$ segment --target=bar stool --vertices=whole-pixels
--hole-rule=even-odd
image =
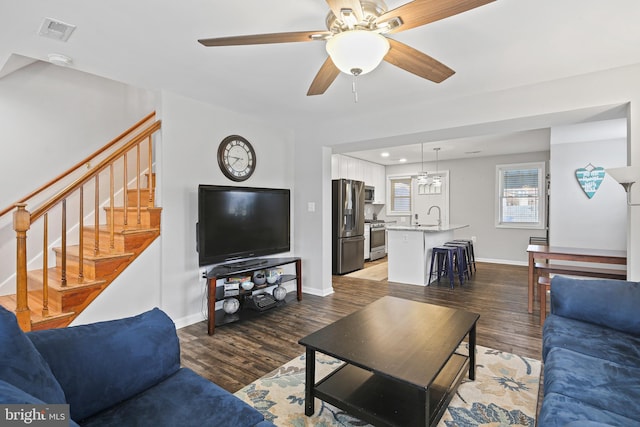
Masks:
[[[476,264],[473,240],[465,239],[455,239],[454,242],[459,242],[467,244],[468,246],[469,260],[470,258],[469,264],[473,266],[473,272],[477,271]]]
[[[457,242],[451,241],[445,243],[444,246],[449,246],[457,248],[457,264],[456,264],[461,283],[463,282],[463,277],[469,279],[472,273],[471,268],[470,254],[469,253],[467,244],[462,242]]]
[[[449,278],[450,288],[454,289],[454,277],[455,259],[457,256],[457,248],[450,246],[440,246],[432,248],[431,264],[430,262],[429,282],[430,284],[434,273],[434,263],[437,263],[437,272],[436,270],[437,282],[439,283],[444,270]]]

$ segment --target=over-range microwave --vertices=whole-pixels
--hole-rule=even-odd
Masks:
[[[375,200],[375,187],[371,186],[365,186],[364,191],[364,199],[365,203],[373,203]]]

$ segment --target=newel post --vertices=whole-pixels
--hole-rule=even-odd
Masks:
[[[13,215],[13,224],[16,235],[17,244],[16,281],[16,315],[19,325],[23,331],[31,331],[31,326],[30,311],[28,306],[27,271],[27,247],[26,245],[27,231],[30,227],[30,214],[26,209],[26,204],[20,203],[16,205],[17,209]]]

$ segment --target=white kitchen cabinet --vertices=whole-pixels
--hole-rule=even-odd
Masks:
[[[342,178],[363,181],[366,185],[375,187],[375,204],[384,204],[386,199],[386,171],[385,166],[338,154],[332,156],[332,179],[338,179]]]

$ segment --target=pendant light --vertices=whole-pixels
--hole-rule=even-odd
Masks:
[[[436,186],[441,186],[442,184],[440,175],[438,173],[438,154],[440,150],[439,146],[438,148],[437,146],[434,150],[436,154],[436,168],[435,175],[433,179],[433,184]]]
[[[428,176],[424,169],[424,145],[425,144],[421,143],[421,171],[417,178],[418,183],[420,184],[424,184],[428,183]]]

